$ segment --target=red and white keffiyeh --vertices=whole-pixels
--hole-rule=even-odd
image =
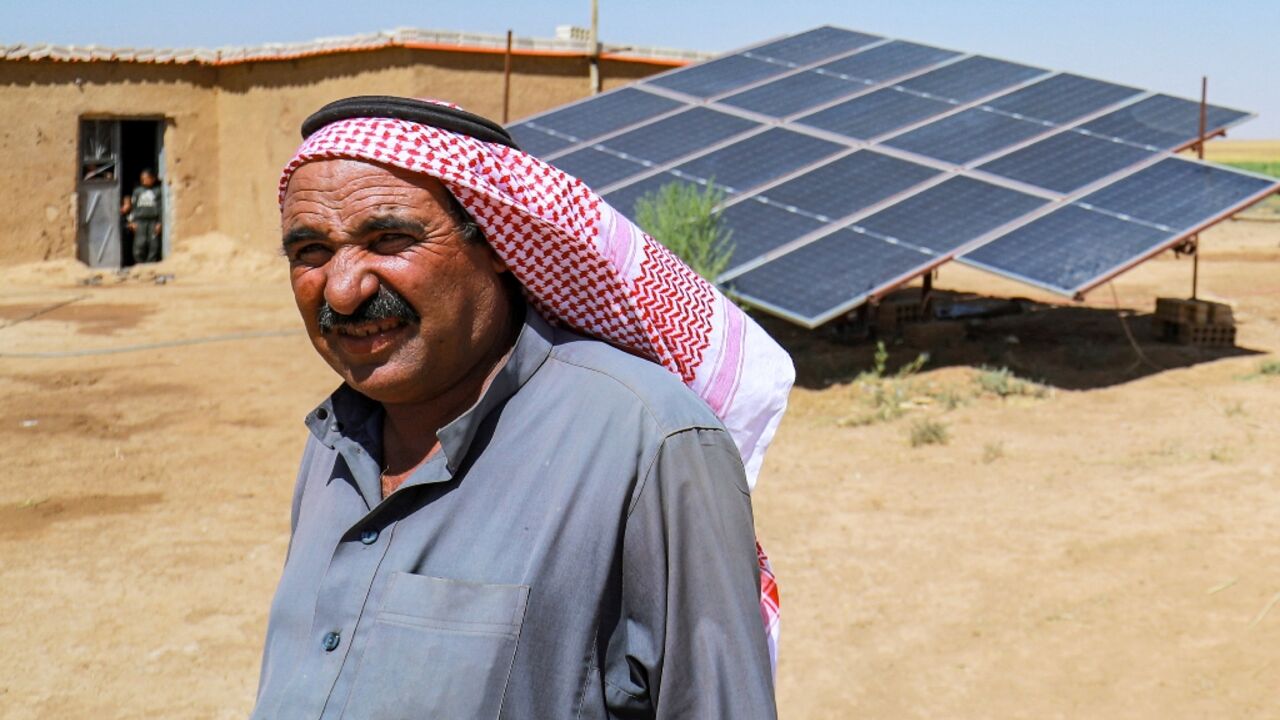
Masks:
[[[480,225],[486,239],[522,285],[528,299],[549,321],[627,348],[669,369],[709,405],[730,432],[741,453],[749,482],[753,488],[765,453],[784,411],[795,373],[789,356],[769,335],[719,291],[577,179],[523,151],[408,120],[371,117],[334,121],[313,133],[284,168],[279,187],[281,202],[293,170],[310,161],[341,158],[371,161],[434,177],[442,181]],[[778,589],[767,558],[757,542],[761,579],[761,611],[776,669],[779,611]]]

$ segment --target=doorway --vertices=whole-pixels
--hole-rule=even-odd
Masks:
[[[170,228],[170,189],[163,175],[163,135],[165,124],[164,119],[82,118],[80,124],[78,175],[78,194],[77,257],[91,267],[120,268],[132,266],[146,258],[134,258],[134,233],[121,205],[139,187],[142,170],[151,170],[161,195],[160,236],[160,259],[168,256]]]

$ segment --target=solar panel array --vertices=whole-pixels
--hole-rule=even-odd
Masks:
[[[722,221],[732,233],[733,256],[719,282],[738,298],[812,328],[952,259],[1068,295],[1081,293],[1228,214],[1280,188],[1273,179],[1172,156],[1199,139],[1200,103],[1071,74],[826,26],[679,69],[518,122],[509,128],[522,148],[579,177],[634,220],[636,200],[673,181],[715,185],[725,193]],[[1248,113],[1210,105],[1207,132],[1220,132],[1250,117]]]

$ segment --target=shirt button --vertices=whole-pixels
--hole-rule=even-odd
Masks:
[[[340,644],[340,633],[335,631],[331,631],[324,636],[322,642],[323,649],[327,652],[331,652],[338,648]]]
[[[360,534],[360,541],[366,545],[370,545],[376,542],[379,536],[378,530],[366,529]]]

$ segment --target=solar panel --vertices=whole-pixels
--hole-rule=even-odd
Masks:
[[[817,72],[836,74],[868,83],[877,83],[894,79],[912,72],[938,64],[959,55],[955,52],[924,45],[901,41],[894,41],[818,66]]]
[[[758,127],[757,123],[732,115],[702,107],[694,107],[687,110],[602,141],[601,145],[615,151],[656,164],[661,164],[723,141]]]
[[[527,124],[510,126],[509,132],[523,151],[538,156],[544,156],[573,145],[574,141],[555,135]]]
[[[1063,294],[1071,295],[1094,279],[1159,248],[1173,238],[1173,233],[1069,204],[993,241],[964,256],[965,262],[1029,282]]]
[[[824,26],[748,50],[750,54],[793,65],[805,65],[871,44],[883,39],[876,36],[828,26]]]
[[[940,98],[945,98],[961,103],[981,98],[1002,89],[1011,87],[1045,73],[1041,69],[981,56],[973,56],[902,82],[900,86],[909,90]]]
[[[715,183],[737,191],[743,191],[763,184],[846,149],[838,144],[781,128],[773,128],[728,146],[684,163],[674,168],[677,172],[687,176]]]
[[[702,98],[718,95],[785,72],[791,69],[786,65],[741,55],[731,55],[722,58],[694,65],[648,79],[641,84],[650,84]]]
[[[856,139],[863,140],[870,139],[952,109],[953,105],[947,102],[923,97],[894,88],[884,88],[799,118],[796,122]]]
[[[1165,150],[1180,148],[1199,137],[1200,103],[1164,95],[1156,95],[1105,115],[1083,125],[1083,129],[1092,133]],[[1208,131],[1227,127],[1247,117],[1248,113],[1210,105],[1206,111]]]
[[[589,99],[537,117],[527,122],[531,126],[541,129],[548,129],[582,140],[587,140],[657,116],[682,106],[679,102],[637,89],[628,87]],[[516,129],[526,123],[516,123]]]
[[[962,253],[961,261],[1060,293],[1080,293],[1280,186],[1267,178],[1175,158],[1168,152],[1199,137],[1199,104],[1096,79],[825,26],[673,71],[518,122],[510,130],[526,149],[579,176],[633,220],[636,200],[672,182],[714,184],[726,193],[722,222],[732,233],[733,256],[721,282],[750,303],[811,327]],[[1206,131],[1213,135],[1249,116],[1239,110],[1209,106]]]
[[[976,107],[956,114],[887,140],[883,144],[952,163],[964,164],[1048,131],[1050,128],[1040,123],[1019,119]]]
[[[979,166],[981,170],[1061,193],[1069,193],[1154,156],[1152,152],[1135,146],[1069,131],[1049,137]]]
[[[603,195],[604,200],[616,209],[632,220],[636,221],[635,203],[642,197],[648,194],[657,192],[661,187],[670,183],[681,183],[689,181],[670,173],[665,172],[640,179],[613,190]],[[733,194],[726,191],[726,194]]]
[[[787,116],[866,89],[865,84],[815,72],[806,71],[772,81],[721,100],[725,104],[775,117]]]
[[[584,181],[591,188],[600,188],[611,185],[628,177],[644,173],[647,168],[642,164],[593,148],[587,147],[552,160],[552,164]]]
[[[945,255],[991,231],[1036,209],[1045,203],[1044,199],[965,177],[954,177],[946,181],[912,196],[857,222],[857,226],[881,236],[891,238],[939,255]]]
[[[827,235],[734,278],[727,285],[734,294],[754,304],[764,306],[803,324],[814,326],[858,304],[887,281],[914,274],[937,260],[922,252],[847,229],[839,229]]]
[[[770,204],[756,198],[752,198],[727,208],[721,215],[721,224],[730,232],[729,241],[733,248],[726,271],[733,270],[755,259],[826,225],[823,221]]]
[[[781,205],[794,207],[829,220],[848,215],[875,204],[917,185],[937,175],[939,170],[870,151],[860,151],[840,158],[777,186],[763,191],[762,195]]]
[[[1168,158],[1086,196],[1080,201],[1087,205],[1177,230],[1189,229],[1276,185],[1271,180],[1187,160]]]
[[[1078,119],[1141,93],[1138,89],[1064,73],[1051,77],[993,100],[985,106],[1004,112],[1042,121],[1059,124]]]

